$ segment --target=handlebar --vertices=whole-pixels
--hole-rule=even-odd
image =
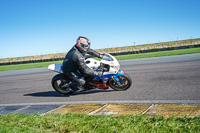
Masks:
[[[110,67],[108,64],[101,63],[98,69],[100,71],[104,72],[109,71]]]

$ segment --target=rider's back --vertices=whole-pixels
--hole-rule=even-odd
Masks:
[[[62,68],[64,73],[69,72],[76,71],[78,70],[80,66],[77,64],[80,62],[78,62],[80,58],[84,58],[83,56],[76,47],[72,47],[72,48],[67,54],[65,57],[65,58],[63,62],[63,68]]]

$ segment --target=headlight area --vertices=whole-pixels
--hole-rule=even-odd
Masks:
[[[120,70],[120,65],[116,66],[113,66],[113,69],[118,70],[116,71]]]

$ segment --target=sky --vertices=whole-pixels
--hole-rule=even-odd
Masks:
[[[200,38],[200,0],[0,0],[0,58],[5,58],[18,57],[68,52],[74,45],[76,43],[76,39],[80,36],[85,36],[89,38],[91,42],[91,49],[100,49],[114,47],[119,47],[155,43],[189,39]]]

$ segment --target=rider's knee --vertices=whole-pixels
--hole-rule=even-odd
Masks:
[[[80,78],[79,83],[81,86],[85,84],[87,82],[83,79],[81,79]]]

